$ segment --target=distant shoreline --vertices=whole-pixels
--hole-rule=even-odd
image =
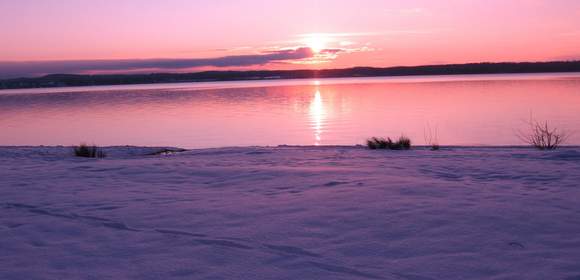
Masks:
[[[304,70],[275,70],[253,71],[210,71],[191,73],[159,73],[145,74],[101,75],[52,74],[41,77],[8,79],[0,80],[0,89],[18,89],[41,88],[99,86],[153,84],[211,82],[234,81],[257,81],[303,79],[385,77],[426,76],[461,75],[502,74],[518,74],[563,73],[580,72],[580,61],[556,61],[552,62],[485,63],[454,64],[415,66],[402,66],[382,68],[368,67],[358,67],[343,69]]]

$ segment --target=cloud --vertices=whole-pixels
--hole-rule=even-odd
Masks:
[[[360,37],[373,36],[380,35],[380,31],[379,33],[375,32],[349,32],[351,33],[345,32],[341,32],[343,33],[306,33],[295,35],[298,37],[303,37],[301,38],[308,37],[329,37],[333,38],[340,37]]]
[[[324,49],[320,51],[320,53],[325,54],[337,54],[341,52],[345,52],[346,51],[345,49],[335,48],[333,49]]]
[[[233,67],[263,65],[273,62],[307,59],[314,56],[313,51],[307,47],[300,47],[302,48],[276,50],[264,52],[258,54],[227,56],[212,58],[170,59],[136,59],[114,60],[80,60],[58,61],[34,61],[20,62],[0,61],[0,78],[8,78],[38,76],[57,73],[72,73],[134,71],[144,69],[167,70],[179,70],[200,67],[212,66],[215,67]]]
[[[293,60],[277,62],[275,63],[284,64],[307,65],[312,65],[331,62],[338,58],[339,55],[346,54],[350,54],[360,52],[371,52],[376,50],[368,46],[361,46],[363,47],[351,48],[326,48],[314,53],[312,57],[299,60]]]
[[[415,7],[417,8],[411,8],[391,9],[386,9],[385,12],[389,14],[396,14],[406,16],[424,14],[425,12],[426,11],[422,8]]]

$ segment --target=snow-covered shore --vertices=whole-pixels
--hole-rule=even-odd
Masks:
[[[580,148],[565,148],[558,151],[544,152],[520,148],[450,148],[439,151],[417,150],[405,151],[373,151],[358,147],[322,147],[230,148],[195,150],[168,155],[145,156],[160,149],[123,147],[107,148],[109,157],[104,159],[83,159],[70,156],[70,147],[0,147],[0,279],[580,279]]]

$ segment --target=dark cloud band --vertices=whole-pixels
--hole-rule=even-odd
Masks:
[[[314,57],[311,48],[299,48],[293,49],[272,51],[253,55],[246,55],[228,56],[213,58],[175,59],[138,59],[116,60],[93,60],[59,61],[41,61],[19,62],[0,62],[0,78],[27,77],[59,73],[63,74],[70,73],[78,73],[94,71],[104,72],[109,71],[132,71],[144,69],[175,70],[207,66],[220,67],[229,67],[263,65],[272,62],[292,60],[297,60]]]

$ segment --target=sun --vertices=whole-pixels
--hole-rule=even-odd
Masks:
[[[304,39],[304,43],[315,53],[319,53],[325,49],[327,48],[327,44],[328,44],[330,40],[328,37],[320,35],[314,34]]]

